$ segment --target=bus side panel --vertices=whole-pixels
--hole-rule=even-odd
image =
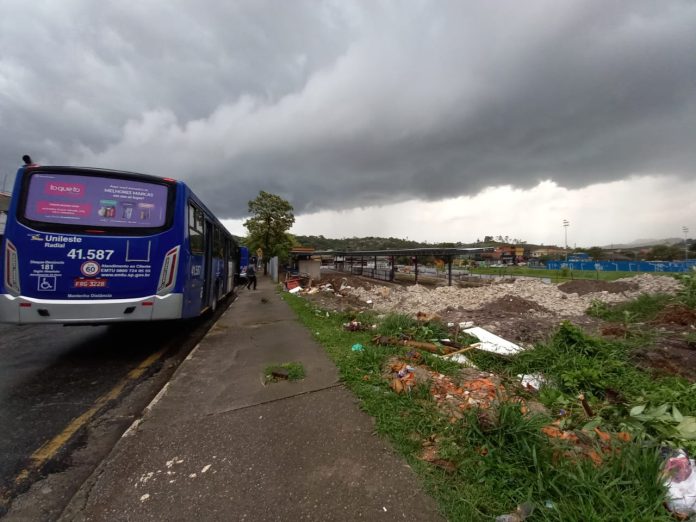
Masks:
[[[183,291],[184,296],[183,317],[196,317],[200,315],[201,311],[205,306],[203,305],[204,279],[204,255],[193,255],[187,252],[185,267],[187,271]]]

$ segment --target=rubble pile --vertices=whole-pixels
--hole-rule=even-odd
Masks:
[[[352,295],[364,302],[369,302],[376,311],[389,312],[398,310],[402,313],[413,315],[423,311],[433,313],[449,308],[465,311],[477,310],[495,301],[508,297],[518,298],[530,301],[549,311],[530,309],[530,313],[539,316],[552,315],[566,317],[583,315],[593,301],[612,303],[630,300],[644,293],[660,293],[675,294],[681,287],[681,283],[672,277],[644,274],[630,278],[625,278],[618,281],[630,283],[634,290],[615,293],[605,291],[582,294],[561,292],[557,285],[545,283],[540,280],[517,280],[513,282],[473,288],[463,288],[444,286],[431,290],[419,284],[403,288],[398,287],[374,286],[369,289],[361,287],[345,289]]]

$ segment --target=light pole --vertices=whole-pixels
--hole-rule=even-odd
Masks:
[[[687,235],[689,231],[688,227],[684,226],[682,227],[682,231],[684,234],[684,239],[685,257],[685,261],[688,261],[688,252]]]
[[[568,260],[568,251],[567,234],[567,230],[570,224],[568,220],[564,218],[563,222],[563,226],[565,231],[565,243],[566,263]]]

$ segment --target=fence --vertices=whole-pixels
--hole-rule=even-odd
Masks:
[[[696,270],[696,260],[688,260],[690,261],[671,262],[653,261],[579,261],[548,261],[546,268],[550,270],[558,270],[566,268],[571,270],[596,271],[614,271],[637,272],[657,272],[680,273]]]
[[[386,281],[393,281],[394,277],[393,271],[389,269],[379,269],[357,266],[351,267],[351,274]]]

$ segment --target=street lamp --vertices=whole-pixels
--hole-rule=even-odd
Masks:
[[[563,226],[565,231],[565,243],[566,259],[566,263],[568,260],[568,251],[567,234],[567,230],[570,224],[568,220],[564,218],[563,222]]]
[[[684,226],[682,227],[682,231],[684,234],[684,239],[685,257],[685,261],[688,261],[688,252],[687,235],[689,231],[688,227]]]

